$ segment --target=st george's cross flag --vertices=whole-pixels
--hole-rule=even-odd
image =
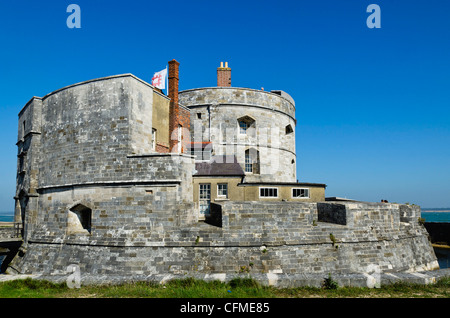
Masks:
[[[166,87],[166,82],[167,72],[167,68],[165,69],[155,73],[152,79],[152,86],[156,87],[160,89],[165,89]]]

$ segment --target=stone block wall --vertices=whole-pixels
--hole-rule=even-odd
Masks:
[[[359,219],[348,223],[359,224],[355,227],[319,221],[317,203],[293,203],[285,202],[271,203],[226,202],[222,204],[221,213],[222,223],[211,225],[203,223],[177,227],[150,227],[151,213],[144,212],[135,218],[135,228],[126,226],[133,223],[124,216],[114,225],[105,223],[104,235],[117,235],[116,243],[98,237],[94,240],[82,242],[66,237],[60,242],[55,241],[50,244],[43,237],[29,244],[23,257],[16,259],[13,267],[24,273],[40,273],[48,276],[65,275],[68,264],[77,264],[85,280],[127,280],[138,277],[167,277],[171,275],[191,276],[206,275],[232,275],[242,273],[257,277],[261,275],[280,275],[288,280],[291,276],[292,285],[299,284],[296,280],[299,275],[315,275],[365,273],[374,266],[384,273],[410,272],[435,269],[438,265],[425,229],[417,222],[408,223],[400,222],[386,225],[385,217],[392,213],[398,213],[399,205],[383,206],[359,203],[360,215],[352,215],[356,210],[345,205],[347,218]],[[121,214],[117,211],[106,214],[117,217]]]
[[[318,221],[320,221],[338,224],[345,225],[347,224],[347,220],[346,209],[345,205],[336,203],[319,203],[317,204],[318,208]]]
[[[26,241],[44,238],[48,241],[60,241],[67,234],[68,212],[77,202],[92,210],[93,236],[104,236],[101,230],[105,225],[97,222],[101,220],[114,224],[116,220],[107,218],[107,214],[100,212],[113,202],[117,204],[113,213],[125,213],[131,221],[134,211],[139,214],[143,210],[127,210],[132,201],[141,208],[145,206],[160,207],[161,211],[170,211],[160,218],[153,216],[150,222],[163,222],[165,229],[197,221],[192,201],[192,173],[195,161],[190,157],[177,154],[154,154],[152,149],[153,87],[130,74],[125,74],[87,81],[69,86],[53,92],[41,98],[33,98],[19,114],[18,151],[18,172],[16,202],[16,222],[24,221],[24,237]],[[135,187],[149,187],[144,200],[141,192],[135,193]]]
[[[42,116],[39,179],[40,187],[68,184],[122,179],[126,156],[130,154],[150,153],[152,145],[151,141],[152,121],[152,105],[153,93],[152,89],[132,76],[115,76],[96,81],[91,81],[55,92],[44,98]],[[51,166],[44,163],[52,162]]]
[[[171,229],[192,224],[197,221],[197,214],[191,199],[192,193],[191,186],[192,178],[188,173],[194,166],[192,158],[179,155],[172,155],[157,154],[143,156],[139,155],[128,157],[129,165],[124,165],[122,173],[130,177],[118,178],[113,182],[96,182],[54,187],[43,187],[39,189],[39,212],[36,218],[34,231],[30,235],[29,241],[60,242],[66,240],[88,244],[123,245],[130,240],[134,243],[147,240],[148,238],[159,239],[164,232]],[[91,231],[85,235],[76,234],[72,236],[68,231],[68,211],[79,204],[91,209]]]

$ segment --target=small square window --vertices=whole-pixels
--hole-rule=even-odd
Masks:
[[[201,119],[202,117],[202,113],[196,113],[197,117],[197,119]]]
[[[224,183],[226,184],[218,184],[217,187],[217,196],[221,198],[227,198],[228,196],[228,184]]]
[[[291,125],[290,124],[285,127],[285,132],[286,134],[290,134],[293,133],[293,129]]]

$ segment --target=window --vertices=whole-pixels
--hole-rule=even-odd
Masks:
[[[247,132],[247,123],[244,121],[240,121],[239,124],[240,130],[240,134],[246,134]]]
[[[152,150],[155,151],[156,151],[156,142],[157,134],[157,130],[153,128],[152,131]]]
[[[263,187],[259,188],[260,193],[259,196],[261,199],[262,197],[269,198],[277,198],[278,196],[278,188],[272,188],[266,187],[262,188]]]
[[[259,151],[253,148],[252,148],[245,150],[245,160],[244,171],[248,173],[259,174],[260,172],[260,168]]]
[[[202,113],[196,113],[197,117],[197,119],[201,119],[202,117]]]
[[[253,165],[251,160],[249,151],[246,151],[245,156],[245,172],[247,172],[252,173],[253,171]]]
[[[249,116],[245,116],[238,119],[239,129],[239,133],[242,134],[247,135],[249,131],[250,128],[255,128],[255,120]]]
[[[285,129],[285,133],[288,134],[292,133],[293,131],[293,129],[291,125],[290,124],[286,126]]]
[[[200,214],[204,215],[210,213],[210,203],[211,185],[209,184],[199,184],[199,200]]]
[[[293,188],[292,191],[292,198],[309,198],[309,189],[307,188]]]
[[[228,196],[228,184],[224,183],[226,184],[218,184],[217,187],[217,196],[221,198],[227,198]]]
[[[210,198],[210,184],[200,184],[199,190],[200,199],[203,200],[209,200]]]

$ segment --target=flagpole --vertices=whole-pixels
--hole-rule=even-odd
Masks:
[[[166,95],[168,96],[169,87],[168,86],[168,82],[169,84],[168,79],[168,74],[169,76],[167,66],[166,64]]]

